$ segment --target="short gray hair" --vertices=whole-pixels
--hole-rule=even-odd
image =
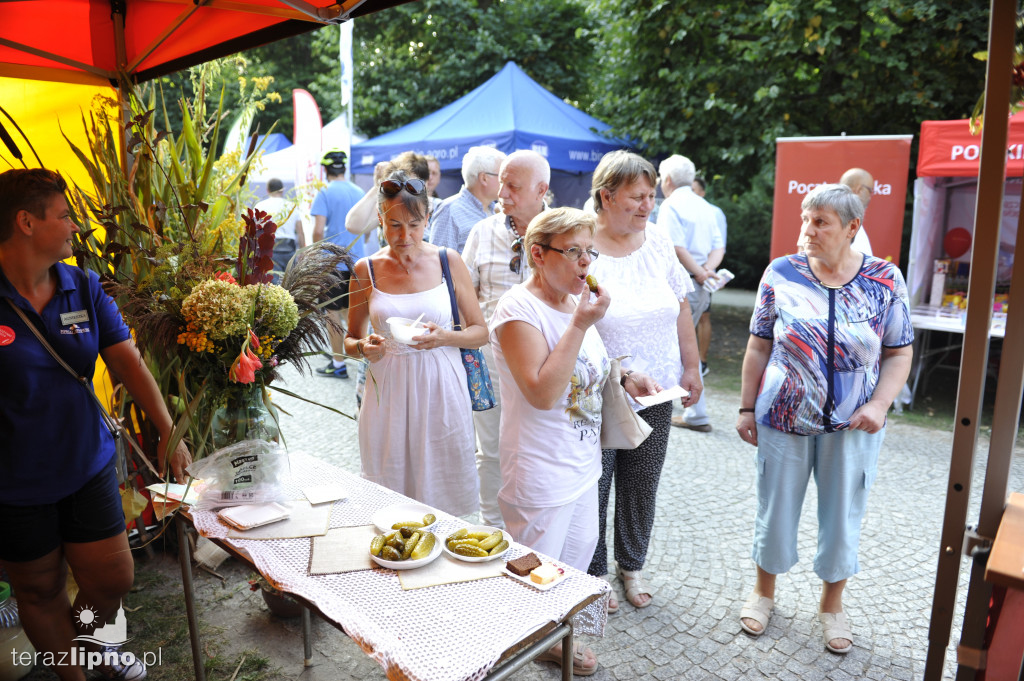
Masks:
[[[859,197],[848,186],[841,184],[825,184],[818,186],[805,197],[801,204],[801,210],[811,210],[830,209],[835,211],[844,227],[854,219],[862,219],[864,214],[864,207]]]
[[[550,184],[550,178],[551,174],[550,167],[547,161],[542,155],[535,151],[522,149],[514,151],[503,159],[501,167],[503,169],[513,162],[519,162],[526,166],[530,169],[530,175],[535,183],[543,182],[546,186]]]
[[[696,171],[694,163],[686,157],[677,154],[669,157],[662,161],[659,167],[659,175],[663,178],[668,177],[676,188],[691,186],[696,175]]]
[[[475,146],[470,148],[464,156],[462,161],[461,172],[465,186],[470,187],[476,184],[477,179],[480,174],[486,172],[494,172],[494,166],[499,165],[505,159],[506,155],[498,149],[487,146]]]

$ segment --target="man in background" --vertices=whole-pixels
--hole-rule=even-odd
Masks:
[[[849,187],[858,197],[866,210],[872,198],[874,179],[868,171],[860,168],[851,168],[844,172],[839,182]],[[861,226],[854,238],[852,244],[852,249],[869,256],[873,255],[869,239],[862,221]]]
[[[710,294],[702,285],[710,278],[717,278],[716,270],[724,257],[724,245],[714,213],[709,203],[693,192],[692,185],[696,174],[693,162],[680,155],[672,155],[659,165],[662,191],[666,197],[660,209],[657,224],[668,233],[681,263],[693,279],[694,289],[687,297],[695,327],[710,305]],[[706,406],[707,391],[703,391],[697,403],[687,408],[682,416],[673,416],[671,425],[705,433],[711,432],[712,428]]]
[[[477,146],[469,149],[463,158],[461,170],[464,184],[459,193],[442,201],[438,207],[431,224],[428,241],[435,245],[452,249],[462,254],[470,231],[477,222],[494,214],[493,203],[498,198],[500,165],[505,158],[505,153],[491,147]]]
[[[311,212],[315,219],[313,241],[328,240],[340,246],[347,247],[354,262],[366,255],[366,237],[352,237],[345,227],[346,217],[353,206],[363,197],[364,193],[357,185],[344,179],[347,163],[347,154],[342,150],[333,150],[326,153],[321,160],[328,182],[327,186],[320,190],[313,202]],[[317,374],[323,376],[348,379],[344,356],[344,335],[331,330],[332,358],[327,366],[316,370]],[[352,272],[346,267],[343,273],[344,282],[328,293],[328,299],[335,299],[325,307],[342,329],[347,306],[348,284]]]
[[[296,202],[284,199],[284,184],[279,178],[271,178],[267,183],[268,197],[256,204],[254,208],[268,213],[278,226],[275,235],[275,240],[272,257],[275,271],[283,273],[297,249],[305,247],[305,237]],[[280,275],[274,274],[274,282],[279,283]]]
[[[710,299],[709,308],[701,316],[696,328],[696,333],[701,363],[701,376],[707,375],[709,369],[707,360],[712,330],[710,318]],[[722,238],[723,256],[727,241],[727,221],[724,212],[717,206],[708,202],[708,205],[715,211],[716,221]],[[706,200],[706,181],[702,177],[696,176],[692,184],[693,193]]]
[[[475,224],[469,234],[462,256],[469,270],[485,319],[489,323],[500,296],[513,286],[524,281],[529,274],[523,250],[523,238],[530,221],[545,209],[545,197],[550,181],[550,168],[543,156],[531,150],[519,150],[510,154],[500,166],[499,175],[500,182],[499,197],[503,211]],[[490,526],[505,527],[497,498],[502,483],[499,460],[499,431],[501,411],[499,379],[490,344],[481,347],[488,368],[495,395],[495,408],[473,413],[478,446],[476,457],[479,481],[481,522]]]

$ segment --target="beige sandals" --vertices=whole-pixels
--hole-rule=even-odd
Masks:
[[[644,608],[649,606],[653,600],[651,589],[646,584],[643,580],[642,571],[638,570],[634,571],[625,570],[618,566],[617,567],[618,576],[622,582],[625,590],[626,599],[633,605],[638,608]],[[638,599],[640,595],[647,595],[649,599],[644,602],[639,602]]]

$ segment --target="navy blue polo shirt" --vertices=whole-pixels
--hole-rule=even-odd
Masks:
[[[115,451],[114,441],[101,419],[97,407],[84,388],[53,358],[5,300],[0,300],[0,431],[0,503],[12,505],[50,504],[76,491],[111,462]],[[56,292],[40,316],[26,299],[20,295],[0,269],[0,298],[9,298],[22,309],[56,351],[78,373],[92,379],[99,351],[130,338],[130,332],[112,299],[102,290],[96,273],[61,263],[54,265],[57,276]]]

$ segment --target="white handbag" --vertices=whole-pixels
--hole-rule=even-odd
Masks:
[[[619,379],[621,360],[628,356],[610,359],[610,372],[602,391],[602,410],[601,443],[602,449],[619,449],[624,450],[635,449],[651,434],[652,428],[630,406],[628,396]]]

